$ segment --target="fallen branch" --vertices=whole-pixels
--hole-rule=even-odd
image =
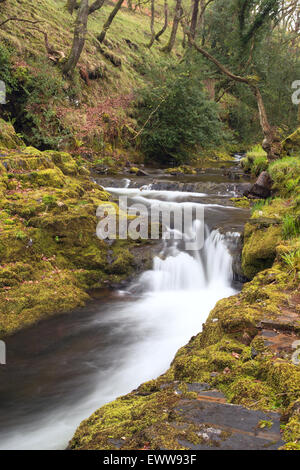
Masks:
[[[0,24],[0,28],[4,25],[10,21],[17,21],[26,22],[34,25],[35,24],[43,22],[39,20],[35,21],[24,19],[16,17],[11,17],[9,18],[8,18]]]

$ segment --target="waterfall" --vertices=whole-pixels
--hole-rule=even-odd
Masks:
[[[224,242],[224,236],[214,229],[206,239],[202,250],[192,255],[174,248],[171,254],[165,258],[156,256],[153,261],[153,269],[142,274],[139,283],[143,285],[148,292],[187,290],[199,290],[219,285],[229,287],[232,280],[232,259]]]
[[[32,373],[25,377],[20,388],[19,403],[15,399],[7,421],[10,426],[5,425],[0,433],[0,449],[61,449],[65,447],[79,423],[99,407],[132,390],[144,382],[157,377],[167,370],[177,350],[189,341],[192,336],[200,332],[209,313],[217,301],[236,292],[232,286],[232,260],[226,246],[225,237],[217,230],[211,230],[196,218],[182,239],[178,240],[173,237],[164,240],[160,254],[154,257],[152,269],[145,272],[132,284],[126,296],[122,295],[107,304],[100,302],[90,312],[88,306],[80,312],[75,322],[73,314],[52,319],[53,341],[40,355],[35,353],[32,358],[28,352],[27,366]],[[162,201],[164,205],[174,207],[179,204],[200,204],[203,199],[203,194],[180,193],[171,191],[152,191],[148,185],[144,190],[127,188],[111,188],[111,193],[125,195],[133,200],[151,205]],[[200,250],[188,251],[184,249],[186,239],[193,238],[194,233],[204,228],[204,241]],[[213,217],[219,210],[232,212],[232,208],[214,204],[205,204]],[[49,337],[46,323],[36,326],[35,337]],[[25,330],[23,344],[27,345],[32,339]],[[21,363],[23,368],[24,352],[19,338]],[[57,330],[62,336],[57,343]],[[174,235],[176,231],[169,228],[169,234]],[[197,199],[193,203],[190,198]]]

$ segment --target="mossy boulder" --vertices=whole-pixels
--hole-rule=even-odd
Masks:
[[[38,187],[44,186],[56,188],[62,188],[65,183],[65,179],[63,173],[60,169],[56,167],[57,168],[51,168],[47,169],[18,175],[15,177],[20,180],[33,186]]]
[[[59,167],[62,172],[66,175],[77,175],[79,170],[79,168],[74,158],[69,154],[65,152],[51,151],[46,151],[45,150],[44,155],[50,156],[55,165]]]
[[[106,287],[130,276],[134,266],[134,259],[128,248],[132,246],[127,241],[117,242],[111,250],[108,244],[98,238],[96,232],[98,220],[97,211],[99,206],[113,204],[108,202],[110,195],[102,188],[91,181],[88,170],[82,172],[72,156],[63,152],[46,151],[42,152],[31,147],[19,149],[6,149],[0,163],[0,197],[1,201],[0,222],[0,332],[1,338],[50,315],[71,310],[83,304],[88,297],[86,289]]]
[[[300,128],[298,128],[295,132],[290,135],[282,142],[282,146],[284,151],[289,154],[298,153],[300,152]]]
[[[166,173],[167,173],[171,175],[193,175],[197,174],[197,170],[194,168],[188,165],[180,165],[182,166],[172,168],[168,168],[166,171],[165,169]]]
[[[282,229],[280,225],[275,224],[266,228],[258,229],[256,225],[246,224],[244,234],[244,245],[242,255],[242,267],[244,274],[248,279],[252,279],[258,272],[263,270],[272,266],[276,255],[276,246],[280,243],[282,236]]]
[[[0,118],[0,147],[1,151],[5,151],[7,149],[14,149],[14,148],[23,146],[24,144],[20,137],[16,134],[13,126],[9,123]]]

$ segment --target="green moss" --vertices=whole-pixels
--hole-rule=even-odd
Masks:
[[[182,166],[171,168],[167,168],[169,169],[165,170],[167,174],[173,175],[188,174],[193,175],[197,174],[197,173],[196,169],[191,166],[187,165],[180,165]]]
[[[5,150],[8,149],[14,149],[14,148],[23,146],[24,144],[21,139],[17,136],[13,127],[12,124],[9,123],[0,118],[0,147]]]
[[[174,448],[181,449],[184,447],[179,445],[175,438],[177,432],[168,424],[169,412],[176,404],[179,398],[174,394],[173,390],[167,389],[146,396],[140,396],[133,393],[120,398],[96,411],[90,418],[83,422],[77,430],[69,445],[69,449],[115,449],[114,440],[121,440],[122,444],[122,449],[140,449],[147,443],[148,448],[157,449],[160,444],[168,448]]]
[[[90,180],[89,175],[81,175],[76,162],[68,153],[47,151],[41,152],[33,148],[28,147],[22,151],[16,150],[7,151],[5,156],[6,168],[0,165],[0,190],[5,198],[1,199],[0,224],[1,237],[0,242],[0,335],[4,336],[24,327],[34,323],[43,317],[70,310],[83,304],[88,297],[84,289],[103,287],[127,277],[133,270],[134,260],[129,250],[127,241],[115,243],[110,257],[108,251],[110,247],[102,240],[98,239],[95,232],[98,220],[96,216],[97,208],[103,204],[108,205],[109,194]]]
[[[281,239],[281,227],[276,225],[268,227],[269,228],[259,230],[254,226],[246,224],[245,228],[244,237],[245,240],[242,255],[242,268],[244,273],[247,278],[251,279],[260,271],[272,266],[276,255],[276,247],[279,243]]]
[[[64,176],[62,172],[58,167],[54,169],[49,169],[33,172],[26,174],[16,175],[17,179],[19,179],[24,182],[37,187],[44,186],[57,188],[61,188],[64,186],[65,182]]]
[[[250,203],[249,199],[245,197],[241,198],[237,198],[233,197],[235,198],[229,198],[231,199],[229,200],[233,202],[235,207],[239,207],[244,208],[246,209],[250,207]]]
[[[281,195],[284,197],[288,197],[292,195],[295,199],[300,193],[300,159],[299,155],[292,157],[286,157],[275,161],[270,164],[268,170],[274,182],[273,188]]]
[[[257,145],[247,152],[247,156],[241,160],[241,165],[245,172],[249,172],[257,176],[263,171],[267,169],[268,165],[267,155],[265,151],[262,149],[261,145]]]
[[[259,405],[260,408],[265,409],[270,409],[274,405],[275,399],[275,394],[271,387],[259,381],[249,377],[240,377],[235,380],[227,387],[226,392],[230,402],[234,403],[238,403],[247,406]]]
[[[288,422],[284,429],[283,436],[284,440],[288,442],[294,442],[295,444],[298,443],[299,449],[300,451],[300,417],[299,412],[298,414],[292,417]]]
[[[74,158],[69,154],[64,152],[52,151],[47,151],[43,153],[45,154],[43,155],[49,155],[56,166],[58,166],[62,172],[66,175],[77,175],[78,173],[78,166]]]
[[[295,152],[299,152],[300,148],[300,128],[298,128],[295,132],[290,135],[284,140],[282,144],[283,148],[284,151],[290,154],[292,154]]]

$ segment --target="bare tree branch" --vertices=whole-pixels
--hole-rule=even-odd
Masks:
[[[35,21],[30,20],[16,17],[10,17],[1,23],[0,24],[0,28],[4,25],[10,21],[17,21],[29,23],[35,25],[33,24],[37,24],[43,22],[39,20]],[[2,0],[4,1],[6,0]]]

